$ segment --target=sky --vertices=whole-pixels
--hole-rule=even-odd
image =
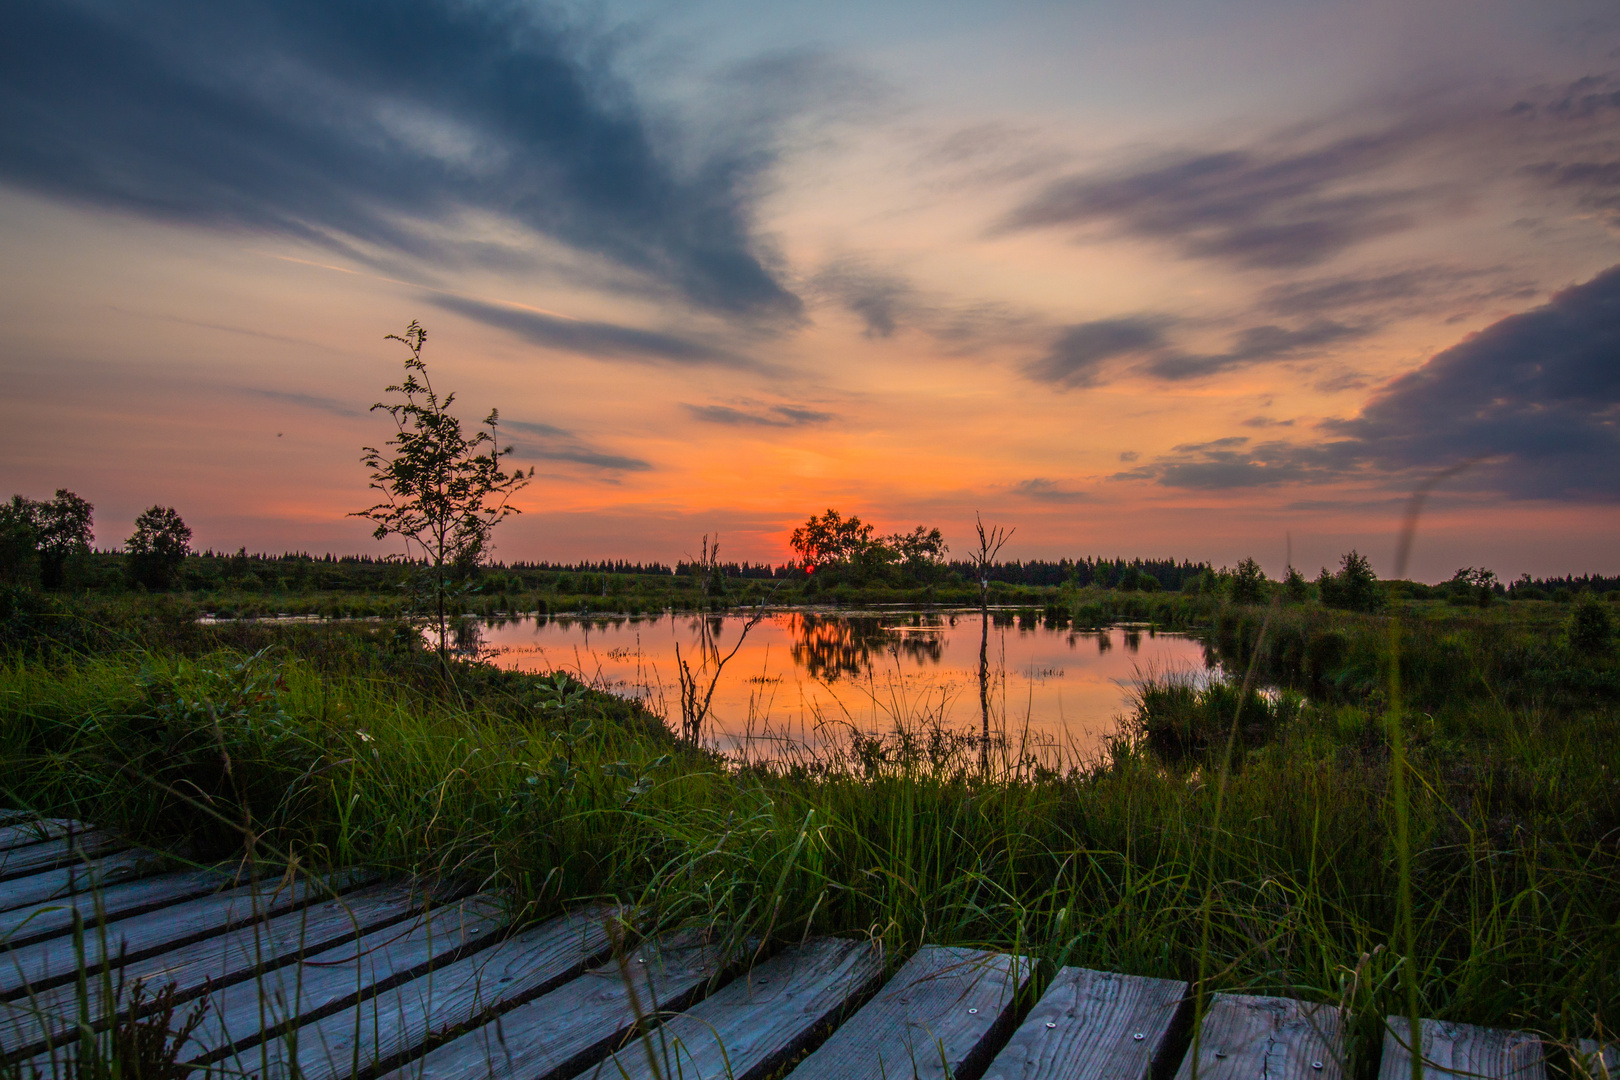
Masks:
[[[1620,570],[1620,7],[1586,0],[1235,0],[978,4],[617,0],[557,5],[489,0],[14,0],[0,8],[0,488],[38,499],[66,487],[95,503],[98,545],[119,545],[145,506],[174,505],[202,548],[392,553],[353,512],[372,503],[360,454],[392,433],[373,405],[402,373],[403,348],[385,337],[421,320],[430,375],[469,423],[497,407],[515,461],[536,471],[494,540],[498,560],[678,560],[718,533],[724,558],[784,562],[792,527],[829,506],[892,531],[939,525],[955,556],[968,552],[975,516],[1016,530],[1005,557],[1154,556],[1315,570],[1356,547],[1388,576],[1407,499],[1432,485],[1407,575],[1433,581],[1478,564],[1502,577]]]

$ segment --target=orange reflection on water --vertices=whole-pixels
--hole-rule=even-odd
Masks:
[[[784,744],[813,748],[833,741],[850,726],[869,734],[887,734],[899,720],[912,725],[936,720],[950,730],[979,731],[978,671],[981,628],[978,612],[851,614],[787,611],[767,615],[738,643],[747,619],[738,615],[496,619],[483,628],[483,645],[499,667],[530,671],[566,670],[601,689],[642,700],[675,725],[680,719],[676,650],[699,674],[705,691],[718,660],[728,658],[714,689],[706,740],[719,750],[751,757],[773,757]],[[1061,749],[1067,757],[1095,754],[1127,709],[1133,685],[1144,673],[1204,672],[1205,650],[1196,639],[1133,628],[1092,631],[1010,623],[989,627],[992,727],[1017,741]]]

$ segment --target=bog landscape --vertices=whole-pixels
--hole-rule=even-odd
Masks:
[[[0,6],[0,981],[0,1080],[1618,1080],[1620,1059],[1620,9],[1610,0],[1521,0],[740,3],[719,0],[8,0]]]

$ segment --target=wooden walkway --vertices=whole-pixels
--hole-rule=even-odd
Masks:
[[[463,896],[353,873],[294,883],[217,871],[162,872],[158,860],[104,832],[65,821],[12,821],[0,825],[0,1060],[46,1076],[63,1074],[80,1032],[128,1019],[132,987],[174,988],[177,1022],[204,1001],[207,1010],[180,1057],[211,1075],[314,1080],[760,1080],[787,1070],[792,1080],[1169,1080],[1343,1080],[1343,1018],[1333,1008],[1288,999],[1213,994],[1197,1038],[1192,1038],[1187,984],[1068,967],[1055,972],[1037,1001],[1028,1002],[1035,966],[1025,958],[971,949],[925,946],[885,981],[883,958],[868,941],[817,938],[746,965],[731,961],[703,939],[682,933],[616,951],[609,908],[587,909],[512,933],[497,896]],[[1547,1080],[1542,1045],[1534,1035],[1423,1021],[1421,1045],[1426,1080]],[[1407,1024],[1389,1020],[1378,1080],[1410,1078]],[[1620,1079],[1615,1046],[1584,1045],[1589,1077]]]

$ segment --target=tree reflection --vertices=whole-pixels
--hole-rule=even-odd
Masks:
[[[875,655],[887,653],[897,659],[904,657],[916,663],[939,663],[944,653],[942,635],[931,632],[914,632],[883,625],[883,620],[877,617],[820,615],[801,612],[789,617],[788,629],[794,638],[792,653],[793,661],[814,678],[833,681],[844,675],[859,675],[870,669]]]

